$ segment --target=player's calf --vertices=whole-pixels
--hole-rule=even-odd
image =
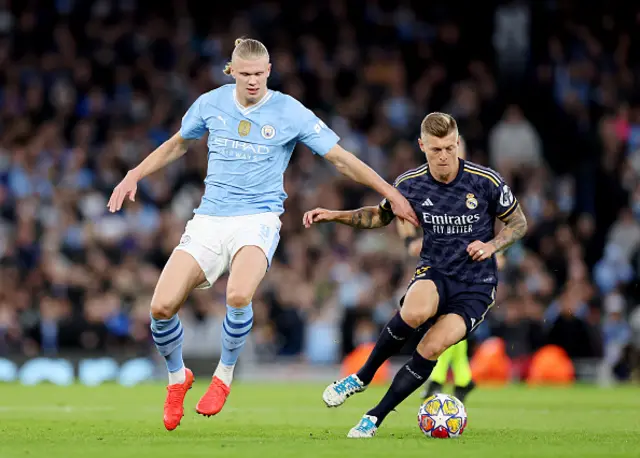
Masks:
[[[249,301],[248,305],[236,307],[227,304],[227,312],[222,327],[222,351],[221,358],[207,390],[196,405],[196,410],[200,415],[209,416],[218,414],[224,406],[229,395],[235,366],[241,351],[252,328],[253,320],[252,305]]]
[[[164,408],[164,423],[167,430],[173,430],[179,425],[184,413],[184,401],[187,391],[191,388],[194,379],[191,371],[185,368],[182,356],[182,346],[184,339],[184,331],[177,312],[192,289],[204,281],[204,273],[194,258],[186,252],[176,250],[172,254],[160,277],[155,289],[151,304],[151,332],[153,340],[159,353],[164,357],[168,372],[169,382]]]
[[[172,253],[161,274],[153,294],[151,305],[151,334],[158,351],[165,359],[169,375],[169,384],[184,383],[186,379],[185,370],[182,358],[182,345],[184,338],[184,332],[179,318],[177,314],[189,293],[200,283],[205,280],[204,273],[194,258],[188,253],[177,250]]]
[[[424,358],[434,361],[448,348],[463,339],[468,330],[464,320],[461,316],[454,314],[448,314],[441,317],[438,321],[427,333],[423,338],[418,345],[417,350]]]
[[[258,246],[249,245],[243,247],[235,256],[232,263],[231,273],[227,286],[227,311],[222,327],[222,350],[220,360],[207,390],[196,405],[196,410],[200,415],[209,416],[218,414],[223,408],[230,393],[234,370],[235,366],[252,328],[253,320],[252,298],[256,288],[264,276],[267,268],[267,260],[262,250]]]
[[[333,383],[326,388],[323,393],[323,400],[328,407],[336,407],[342,404],[352,395],[364,390],[368,384],[372,381],[377,371],[386,360],[398,352],[406,344],[406,340],[415,332],[415,328],[406,323],[401,316],[400,313],[396,313],[390,320],[382,331],[372,351],[367,360],[357,373],[344,378]]]
[[[463,338],[466,332],[466,325],[463,319],[459,315],[448,314],[439,319],[437,323],[428,331],[421,341],[412,357],[396,374],[387,392],[378,405],[367,412],[366,416],[375,419],[376,431],[389,413],[421,386],[429,377],[436,364],[437,357],[448,347]]]
[[[379,427],[389,413],[392,411],[427,380],[436,364],[435,362],[426,358],[416,350],[413,354],[411,359],[397,372],[386,394],[377,406],[367,412],[367,415],[376,418],[376,427]]]

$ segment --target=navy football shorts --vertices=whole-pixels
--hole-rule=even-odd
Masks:
[[[417,269],[407,288],[407,291],[416,281],[430,280],[434,282],[439,294],[439,301],[436,314],[418,328],[419,334],[424,335],[429,328],[442,316],[449,314],[457,314],[464,319],[467,329],[466,335],[462,340],[466,339],[482,322],[490,308],[495,304],[495,285],[462,282],[447,276],[428,266],[422,266]],[[402,308],[405,296],[399,301]]]

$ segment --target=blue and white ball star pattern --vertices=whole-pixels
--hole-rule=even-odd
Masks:
[[[467,415],[466,410],[462,402],[455,397],[450,395],[440,393],[427,398],[420,407],[418,414],[418,424],[421,430],[427,437],[436,438],[456,438],[462,435],[467,425]]]

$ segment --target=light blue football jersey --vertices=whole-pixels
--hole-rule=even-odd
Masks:
[[[271,90],[256,104],[247,108],[240,105],[235,96],[235,84],[228,84],[202,95],[194,102],[182,119],[180,134],[184,139],[198,139],[208,132],[208,166],[204,193],[199,207],[195,209],[194,213],[216,216],[236,216],[268,212],[283,213],[286,195],[283,184],[284,174],[296,144],[301,141],[316,154],[323,156],[338,142],[339,137],[312,112],[291,96]]]

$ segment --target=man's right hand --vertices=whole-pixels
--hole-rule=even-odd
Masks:
[[[303,217],[303,225],[307,228],[311,227],[312,223],[328,222],[333,221],[333,211],[322,208],[317,208],[306,212]]]
[[[128,197],[130,201],[135,201],[135,195],[137,191],[137,184],[138,180],[135,174],[131,171],[129,171],[123,180],[117,185],[112,194],[107,205],[109,211],[113,213],[120,210],[125,199]]]

